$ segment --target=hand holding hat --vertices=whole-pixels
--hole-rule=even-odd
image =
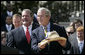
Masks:
[[[53,41],[57,41],[61,44],[59,45],[65,46],[66,42],[66,38],[62,37],[60,37],[56,31],[51,31],[53,32],[48,32],[48,37],[40,42],[39,45],[40,46],[46,45],[48,43]]]

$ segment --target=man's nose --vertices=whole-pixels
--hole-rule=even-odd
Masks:
[[[26,18],[26,16],[22,17],[25,18]]]

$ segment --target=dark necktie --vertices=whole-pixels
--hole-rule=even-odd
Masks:
[[[28,30],[28,26],[27,28],[26,31],[26,37],[29,44],[30,42],[30,35]]]

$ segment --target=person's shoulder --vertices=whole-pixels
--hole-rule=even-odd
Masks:
[[[41,27],[39,25],[37,28],[32,31],[34,32],[38,32],[36,31],[40,30]]]
[[[53,26],[57,28],[63,28],[65,27],[58,24],[53,23]]]
[[[10,33],[12,33],[16,32],[21,29],[21,25],[20,27],[13,29],[8,33],[12,32]]]

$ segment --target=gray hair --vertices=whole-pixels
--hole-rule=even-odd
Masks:
[[[30,13],[31,17],[33,16],[33,12],[29,9],[25,9],[21,12],[25,11],[29,13]]]
[[[44,10],[46,12],[45,15],[50,16],[51,16],[51,14],[50,10],[49,10],[46,8],[42,7],[38,9],[38,12]]]

